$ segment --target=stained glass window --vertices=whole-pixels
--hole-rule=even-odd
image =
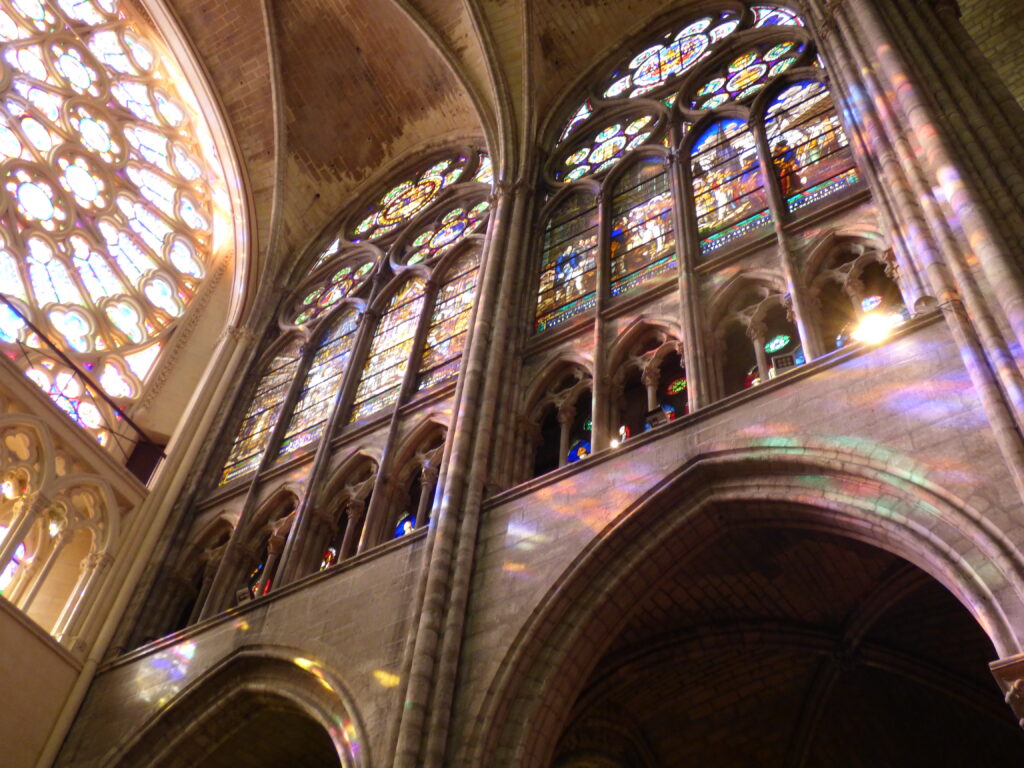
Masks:
[[[598,213],[594,196],[588,192],[580,191],[566,199],[549,218],[544,237],[536,316],[536,331],[540,332],[557,326],[575,316],[592,308],[595,304],[597,243],[598,239]]]
[[[435,201],[440,192],[461,178],[469,160],[465,155],[452,159],[441,160],[415,176],[402,182],[391,189],[372,207],[370,213],[355,226],[353,241],[366,240],[377,240],[390,234]]]
[[[611,276],[611,295],[619,295],[653,283],[674,277],[677,263],[672,214],[672,195],[665,161],[661,159],[648,159],[634,163],[617,182],[612,196],[610,252]]]
[[[613,98],[628,94],[629,97],[636,97],[655,89],[693,68],[697,63],[709,55],[712,46],[729,36],[738,28],[739,22],[733,12],[725,12],[717,16],[707,16],[694,20],[675,33],[666,35],[659,43],[650,46],[633,57],[626,67],[613,75],[610,83],[601,94],[604,98]]]
[[[490,204],[486,199],[474,204],[463,202],[445,209],[432,221],[415,233],[405,250],[404,262],[410,265],[434,259],[450,250],[468,235],[482,231],[488,217]]]
[[[262,459],[291,383],[298,369],[299,351],[294,345],[277,355],[270,361],[261,377],[235,438],[220,478],[221,486],[255,471]]]
[[[592,113],[593,108],[588,98],[584,103],[580,105],[569,120],[562,132],[559,139],[560,143],[565,141],[575,130],[578,126],[589,118]]]
[[[767,110],[766,129],[772,158],[789,211],[794,212],[854,185],[859,178],[847,140],[827,90],[823,84],[812,81],[803,81],[789,86],[779,94]]]
[[[493,184],[493,170],[491,158],[486,153],[478,153],[478,165],[477,170],[473,177],[472,181],[489,185]]]
[[[121,361],[135,347],[160,350],[157,340],[168,333],[193,296],[212,254],[214,193],[221,182],[207,164],[212,143],[184,79],[172,61],[162,61],[147,22],[130,4],[112,0],[15,0],[0,13],[0,54],[9,71],[0,108],[0,176],[11,214],[4,220],[0,258],[1,291],[17,301],[27,317],[81,364],[122,371]],[[136,397],[141,389],[137,365],[117,378],[108,376],[115,397]],[[1,339],[10,340],[9,329],[0,329]],[[94,352],[106,355],[97,363]]]
[[[477,283],[479,263],[479,254],[474,250],[464,254],[452,264],[438,293],[419,370],[418,389],[423,390],[454,378],[458,374]]]
[[[425,283],[421,278],[415,277],[409,279],[391,299],[376,331],[357,391],[351,418],[352,422],[365,418],[397,401],[411,352],[418,323],[423,306]]]
[[[745,101],[763,89],[771,79],[784,72],[796,63],[805,46],[793,40],[779,43],[765,44],[752,48],[737,56],[730,59],[724,67],[711,73],[690,100],[690,108],[710,110],[730,101]]]
[[[334,307],[342,300],[360,288],[367,280],[375,265],[375,261],[367,256],[353,258],[337,265],[317,281],[306,286],[294,311],[292,322],[296,325],[304,325],[318,318]]]
[[[753,134],[744,120],[728,119],[714,123],[697,140],[692,151],[693,187],[701,254],[709,254],[768,224],[771,218],[760,174],[757,152]]]
[[[626,118],[607,125],[587,140],[578,148],[567,153],[562,162],[562,166],[556,172],[556,178],[568,183],[589,175],[596,175],[609,169],[619,161],[625,153],[641,145],[650,136],[656,120],[651,114],[633,118]]]
[[[347,369],[355,341],[359,318],[356,310],[348,309],[339,317],[333,320],[320,341],[306,374],[300,395],[293,411],[279,451],[280,457],[314,445],[319,441]]]
[[[755,17],[755,27],[778,26],[804,26],[804,22],[795,12],[788,9],[771,6],[756,6],[752,9]]]
[[[10,562],[0,574],[0,596],[4,593],[13,581],[16,575],[18,570],[26,560],[27,551],[24,543],[19,543]],[[0,544],[4,541],[8,532],[8,527],[0,525]]]

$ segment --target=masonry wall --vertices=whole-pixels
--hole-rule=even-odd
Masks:
[[[7,768],[28,768],[34,765],[55,723],[80,669],[80,663],[47,634],[4,599],[0,599],[0,680],[0,687],[8,704],[0,721],[0,763]]]
[[[498,497],[484,513],[456,707],[455,745],[466,744],[503,660],[507,660],[528,621],[548,595],[565,586],[565,571],[629,506],[694,457],[726,448],[775,446],[799,450],[806,446],[917,469],[920,483],[934,483],[978,509],[1013,540],[1022,540],[1021,503],[990,433],[988,422],[944,323],[937,320],[887,344],[830,365],[822,362],[746,393],[733,407],[713,407],[664,428],[663,436],[632,440],[604,461],[597,456]]]
[[[1017,0],[959,0],[963,24],[983,52],[987,56],[1018,102],[1024,107],[1024,18],[1024,6]]]
[[[56,765],[80,768],[106,764],[105,756],[136,734],[186,689],[197,685],[221,661],[239,649],[270,649],[293,656],[299,666],[314,663],[339,681],[350,698],[362,731],[360,751],[370,757],[369,765],[382,765],[388,726],[399,705],[402,660],[422,564],[424,537],[417,533],[294,586],[152,644],[117,660],[98,674]]]

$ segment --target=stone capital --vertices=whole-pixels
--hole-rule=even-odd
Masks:
[[[1024,728],[1024,653],[991,662],[989,666],[992,673],[1004,696],[1004,700],[1010,707],[1022,728]]]

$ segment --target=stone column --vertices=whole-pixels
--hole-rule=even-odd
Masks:
[[[823,352],[816,326],[811,322],[812,314],[808,311],[802,276],[795,259],[785,227],[789,215],[786,203],[775,168],[762,119],[757,118],[750,127],[754,135],[763,182],[772,214],[778,247],[777,252],[795,315],[795,323],[808,362],[820,356]]]
[[[39,492],[28,496],[22,497],[19,501],[20,507],[7,531],[6,535],[0,544],[0,574],[11,564],[18,547],[29,534],[33,526],[42,516],[50,504],[50,500]]]
[[[217,570],[219,560],[210,557],[204,565],[203,577],[196,601],[190,614],[187,620],[187,625],[195,624],[198,621],[204,604],[212,586]]]
[[[658,388],[660,384],[660,367],[652,363],[651,362],[644,370],[640,379],[646,388],[647,406],[648,413],[649,412],[659,407],[658,394]]]
[[[891,227],[902,272],[905,262],[918,266],[938,300],[969,375],[978,392],[1018,491],[1024,494],[1024,448],[1020,434],[1024,413],[1024,382],[1009,347],[1020,339],[1024,326],[1024,296],[1021,291],[1020,269],[1002,248],[966,170],[971,163],[952,149],[950,127],[921,88],[920,72],[935,73],[935,52],[913,41],[918,32],[912,28],[906,41],[885,24],[898,24],[899,14],[915,7],[914,3],[888,4],[867,0],[826,3],[816,0],[808,8],[825,57],[830,60],[834,90],[843,97],[853,147]],[[1008,338],[994,313],[1001,309],[1014,333]],[[978,137],[966,137],[972,144]]]
[[[558,409],[557,418],[560,428],[559,453],[559,467],[564,466],[568,460],[568,453],[570,448],[571,428],[576,415],[576,410],[574,406],[570,405],[563,405]]]
[[[264,591],[268,586],[268,580],[272,583],[271,576],[274,572],[276,568],[284,546],[285,538],[276,532],[269,538],[267,546],[267,557],[264,567],[254,591],[255,593],[254,597],[258,598],[264,595]]]
[[[689,201],[692,196],[691,170],[675,150],[669,155],[669,172],[674,200],[673,215],[679,271],[679,282],[680,322],[684,352],[682,358],[688,381],[688,404],[691,413],[712,401],[706,337],[703,328],[699,282],[695,271],[700,253],[695,212]]]
[[[765,338],[766,330],[763,324],[755,323],[748,326],[747,333],[753,344],[759,372],[759,376],[762,383],[767,382],[769,378],[770,365],[765,348],[766,339]]]
[[[431,506],[438,476],[438,468],[428,463],[421,470],[421,481],[420,496],[415,515],[415,527],[419,528],[426,524]]]
[[[64,548],[70,537],[63,531],[58,537],[27,591],[20,599],[20,609],[24,612],[28,612]]]
[[[344,513],[347,518],[346,528],[338,556],[339,562],[354,555],[360,540],[366,508],[365,503],[361,500],[351,499],[346,503]]]
[[[105,552],[90,553],[83,561],[82,572],[75,590],[68,602],[54,633],[63,644],[74,645],[81,628],[88,617],[89,610],[95,602],[99,592],[99,586],[105,573],[113,562],[113,557]]]

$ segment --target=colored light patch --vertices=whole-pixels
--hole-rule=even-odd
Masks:
[[[791,336],[784,334],[778,334],[764,344],[765,353],[772,354],[778,352],[787,347],[791,340]]]
[[[687,382],[685,378],[679,378],[670,383],[666,388],[665,393],[670,396],[676,395],[682,393],[687,388]]]

